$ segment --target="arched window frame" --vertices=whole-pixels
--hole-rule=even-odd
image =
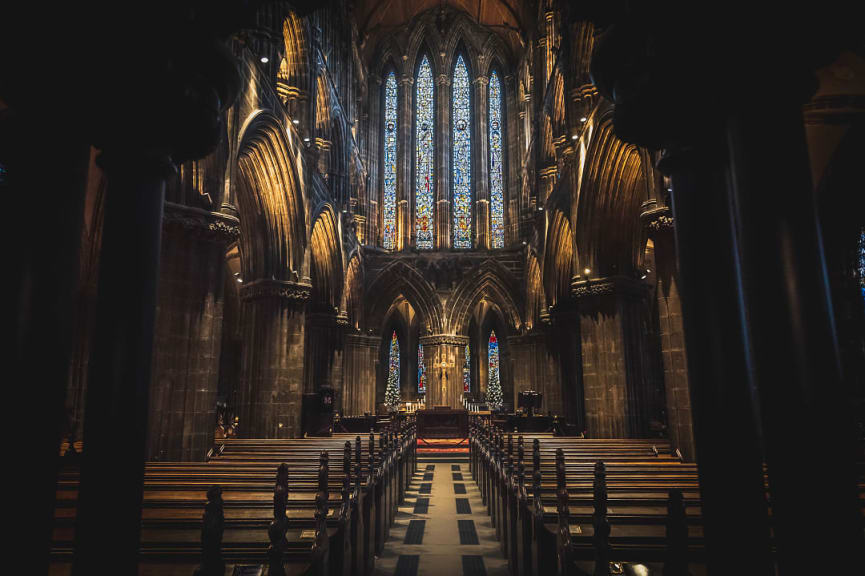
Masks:
[[[398,216],[397,212],[398,200],[397,176],[399,172],[398,157],[399,117],[399,81],[395,67],[391,65],[386,68],[382,84],[381,95],[382,122],[380,127],[382,138],[381,162],[382,186],[381,199],[382,213],[381,225],[382,235],[382,247],[389,250],[395,250],[398,245]],[[393,159],[392,206],[389,206],[389,188],[387,176],[388,156],[387,126],[389,121],[388,114],[388,82],[393,79],[395,86],[394,99],[394,122]],[[392,234],[390,239],[388,233],[389,215],[387,210],[392,207]]]
[[[452,208],[451,235],[452,246],[456,249],[470,250],[474,247],[475,225],[474,204],[476,197],[476,180],[475,175],[477,171],[473,157],[472,151],[478,144],[474,118],[475,106],[473,90],[473,75],[471,61],[465,49],[458,49],[454,54],[453,62],[450,72],[451,85],[450,102],[451,119],[450,134],[450,144],[451,152],[449,182],[450,203]],[[469,148],[467,156],[469,184],[468,189],[468,211],[469,227],[467,239],[459,239],[459,243],[467,241],[467,245],[458,245],[457,204],[456,176],[457,152],[456,142],[457,138],[456,99],[456,77],[457,67],[461,60],[467,73],[466,91],[468,98],[467,110],[468,126],[468,142]]]
[[[501,71],[501,67],[494,64],[490,69],[487,98],[487,125],[488,129],[487,138],[490,205],[490,247],[494,249],[504,248],[506,244],[507,214],[507,183],[508,177],[507,150],[508,146],[506,92],[504,77]],[[494,75],[497,79],[499,84],[499,131],[501,143],[500,175],[501,210],[501,235],[500,242],[496,241],[495,224],[494,201],[495,189],[493,162],[493,112],[492,91]]]
[[[411,152],[412,178],[412,220],[413,234],[416,248],[424,250],[431,250],[435,248],[436,196],[435,188],[437,176],[436,139],[436,97],[436,90],[434,62],[428,50],[420,50],[418,54],[417,63],[414,73],[414,84],[412,96],[412,148]],[[432,177],[430,188],[431,199],[428,244],[425,238],[422,245],[418,238],[419,223],[418,208],[419,187],[418,182],[418,114],[419,104],[418,99],[419,79],[424,60],[428,62],[430,70],[431,91],[432,95],[431,104],[431,117],[432,167],[431,171]]]

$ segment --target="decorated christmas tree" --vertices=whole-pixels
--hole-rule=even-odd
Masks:
[[[500,409],[503,401],[500,381],[499,364],[499,348],[495,333],[492,330],[488,345],[488,358],[489,364],[487,394],[487,401],[492,409]]]
[[[395,330],[392,335],[389,357],[389,369],[385,393],[385,403],[388,408],[392,410],[396,410],[400,402],[400,357],[399,344]]]

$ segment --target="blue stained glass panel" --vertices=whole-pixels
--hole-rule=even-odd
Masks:
[[[435,148],[434,137],[434,89],[431,65],[425,54],[418,69],[415,85],[415,144],[416,148],[415,167],[415,210],[416,246],[420,249],[433,249],[434,205],[434,192],[435,188],[434,161]]]
[[[397,152],[396,146],[397,136],[397,82],[395,73],[391,71],[388,75],[385,83],[384,120],[384,188],[383,211],[383,248],[392,249],[396,247],[396,174]]]
[[[471,381],[470,374],[470,351],[469,344],[466,344],[465,349],[465,360],[463,368],[463,372],[464,392],[466,393],[470,392],[470,385]]]
[[[453,142],[452,155],[453,211],[453,247],[458,248],[472,248],[472,187],[471,176],[472,172],[471,157],[471,101],[469,73],[462,55],[459,55],[454,68],[452,87],[452,120]]]
[[[426,383],[426,374],[424,362],[423,347],[420,343],[418,346],[418,393],[425,393]]]
[[[489,112],[490,190],[491,210],[490,214],[491,226],[491,242],[493,248],[504,248],[504,223],[503,158],[502,93],[501,83],[498,73],[494,70],[490,76],[489,87]]]

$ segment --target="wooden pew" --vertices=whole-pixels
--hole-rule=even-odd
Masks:
[[[375,435],[364,442],[352,435],[292,440],[225,440],[211,452],[211,459],[205,463],[149,463],[146,468],[143,506],[141,560],[142,572],[159,565],[161,571],[171,565],[180,566],[199,559],[200,544],[201,506],[207,491],[216,484],[222,489],[225,528],[224,555],[229,561],[260,563],[266,559],[267,532],[272,521],[273,472],[282,462],[289,462],[289,490],[286,498],[287,542],[284,552],[287,562],[293,566],[313,566],[313,553],[320,555],[321,544],[316,548],[310,534],[320,537],[323,520],[328,539],[328,555],[315,566],[326,566],[329,574],[368,574],[372,572],[375,553],[369,528],[378,516],[388,527],[394,516],[397,502],[404,497],[404,487],[399,482],[410,477],[416,466],[413,422],[407,421],[397,430],[388,430],[379,435],[379,449],[375,448]],[[71,558],[74,535],[74,508],[77,495],[77,475],[74,470],[65,470],[58,485],[54,558],[60,566]],[[322,456],[330,462],[325,477],[320,477]],[[319,501],[323,491],[329,495],[321,510]],[[376,501],[376,493],[390,498]],[[351,542],[361,543],[352,549]]]

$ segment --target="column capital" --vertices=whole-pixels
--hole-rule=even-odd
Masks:
[[[612,276],[594,279],[584,279],[579,276],[573,276],[571,283],[571,295],[578,301],[590,298],[611,295],[622,296],[630,298],[642,298],[645,294],[646,288],[644,284],[638,280],[624,276]]]
[[[488,86],[489,82],[489,77],[487,76],[478,76],[473,80],[473,84],[481,88],[485,88]]]
[[[644,205],[644,209],[640,216],[640,221],[643,227],[648,233],[649,236],[653,236],[658,233],[666,231],[672,231],[674,226],[674,220],[670,208],[666,206],[657,206],[656,202],[653,201]]]
[[[311,284],[304,282],[284,281],[280,280],[260,279],[243,285],[240,290],[240,297],[242,301],[248,301],[267,298],[274,298],[287,300],[292,302],[301,303],[308,301],[311,295]]]
[[[414,83],[414,79],[410,75],[404,74],[400,76],[399,80],[399,84],[404,85],[410,86]]]
[[[439,74],[436,78],[436,86],[448,86],[451,84],[451,80],[449,76],[445,74]]]
[[[166,201],[164,205],[163,224],[164,229],[176,229],[207,241],[228,244],[238,239],[240,234],[239,227],[240,222],[237,217],[230,215]]]

